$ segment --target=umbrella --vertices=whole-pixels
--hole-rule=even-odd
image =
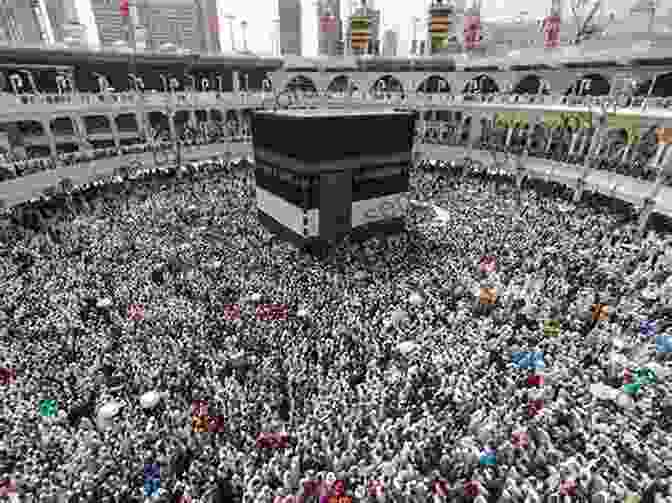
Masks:
[[[590,386],[590,391],[592,395],[599,399],[606,400],[612,400],[616,398],[619,394],[618,390],[612,387],[599,383],[595,383]]]
[[[418,344],[413,341],[406,341],[401,343],[397,346],[397,350],[403,354],[408,354],[416,350],[420,347]]]
[[[623,393],[619,393],[616,399],[616,403],[622,408],[627,409],[632,409],[636,406],[635,405],[634,401],[630,395]]]
[[[143,394],[140,398],[140,404],[143,409],[149,409],[154,407],[157,405],[161,398],[159,393],[155,391],[151,391]]]
[[[107,308],[111,306],[112,305],[112,301],[111,299],[106,297],[107,298],[102,298],[97,301],[96,307],[99,308]]]
[[[360,281],[364,280],[368,277],[368,273],[365,271],[358,271],[354,273],[354,279]]]
[[[230,356],[230,364],[236,367],[244,366],[247,362],[246,354],[244,351],[240,351],[236,353]]]
[[[112,401],[107,403],[100,408],[98,412],[98,418],[106,420],[115,417],[119,412],[123,404],[115,401]]]
[[[417,306],[421,305],[423,303],[423,299],[421,295],[419,293],[415,292],[409,296],[409,301],[412,305]]]
[[[398,324],[403,321],[408,319],[408,314],[403,310],[395,310],[391,315],[390,319],[391,323],[395,325]]]
[[[670,372],[667,368],[661,365],[656,362],[650,362],[645,365],[645,367],[650,369],[655,372],[656,378],[660,381],[669,376]]]

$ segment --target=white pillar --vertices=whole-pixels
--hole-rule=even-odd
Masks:
[[[78,22],[85,27],[85,33],[86,43],[89,48],[99,49],[101,45],[98,28],[91,4],[91,0],[66,0],[66,10],[73,21]],[[130,0],[130,4],[135,0]],[[71,20],[66,18],[66,22]]]
[[[53,28],[44,0],[37,0],[37,4],[39,9],[39,15],[38,23],[40,24],[40,28],[43,30],[46,35],[47,40],[46,41],[49,45],[54,44],[55,40]]]

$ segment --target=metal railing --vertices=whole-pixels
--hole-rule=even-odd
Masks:
[[[461,104],[495,106],[518,106],[527,105],[535,107],[605,107],[639,109],[643,114],[652,109],[672,109],[672,98],[619,97],[601,96],[578,96],[498,93],[492,94],[462,94],[407,92],[358,92],[347,94],[331,92],[327,93],[293,93],[295,105],[313,106],[322,104],[341,105],[354,104],[401,105],[423,107],[431,107],[437,105],[457,105]],[[28,106],[86,106],[106,104],[137,104],[140,100],[147,105],[197,106],[238,105],[260,106],[265,100],[277,96],[266,91],[244,92],[213,92],[147,92],[138,94],[134,92],[106,93],[23,94],[0,93],[0,104],[5,110]]]

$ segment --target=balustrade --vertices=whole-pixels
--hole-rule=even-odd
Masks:
[[[403,104],[410,106],[436,106],[453,104],[522,105],[537,107],[554,106],[562,106],[582,108],[589,107],[613,106],[620,108],[640,109],[640,113],[652,109],[669,109],[672,105],[672,98],[651,98],[622,96],[617,98],[606,96],[577,96],[526,94],[514,95],[505,93],[485,94],[468,94],[428,93],[412,91],[392,92],[358,93],[338,95],[334,93],[316,93],[312,95],[297,94],[298,101],[310,104],[333,103],[374,104],[378,103]],[[140,96],[144,104],[153,105],[194,106],[215,106],[220,103],[256,106],[274,95],[265,91],[225,93],[215,91],[203,92],[185,92],[172,93],[148,92],[138,94],[134,92],[104,93],[25,94],[15,95],[4,93],[0,94],[0,102],[6,110],[24,106],[50,106],[67,105],[76,106],[104,104],[135,104]]]

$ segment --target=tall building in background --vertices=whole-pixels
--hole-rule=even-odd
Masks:
[[[352,49],[353,54],[369,54],[380,55],[380,23],[381,11],[365,5],[354,10],[352,17],[364,17],[368,18],[368,30],[369,34],[368,49]],[[352,36],[351,25],[349,21],[347,37],[350,41]]]
[[[342,26],[340,12],[340,0],[321,0],[318,5],[318,55],[335,56],[339,54],[339,41],[342,40]]]
[[[219,34],[221,30],[226,28],[225,20],[219,18],[217,4],[217,0],[197,0],[197,12],[200,17],[200,24],[205,28],[204,35],[201,40],[201,52],[214,53],[222,53]]]
[[[75,5],[75,0],[47,0],[46,5],[47,11],[53,27],[55,42],[63,42],[67,34],[66,25],[78,21],[77,11]]]
[[[53,43],[53,33],[49,24],[49,19],[43,0],[24,0],[20,1],[10,0],[0,0],[0,39],[19,44],[44,44]]]
[[[457,33],[463,31],[464,5],[463,1],[455,3],[449,2],[445,0],[432,0],[429,10],[428,17],[428,24],[427,43],[431,54],[436,54],[455,53],[461,51],[461,45],[462,33]]]
[[[383,43],[382,56],[397,56],[398,47],[398,43],[399,37],[397,32],[393,29],[389,29],[384,32],[383,39]]]
[[[282,55],[296,55],[300,56],[302,53],[302,46],[301,9],[301,5],[300,0],[279,0],[280,36],[280,47]]]
[[[216,35],[213,21],[217,16],[216,0],[131,0],[131,5],[135,5],[137,9],[136,34],[136,44],[139,49],[158,50],[164,43],[171,43],[179,48],[191,50],[195,52],[216,52],[220,51],[218,35]],[[90,0],[92,8],[99,31],[102,46],[110,46],[120,41],[127,42],[129,25],[126,18],[120,15],[119,0]]]

